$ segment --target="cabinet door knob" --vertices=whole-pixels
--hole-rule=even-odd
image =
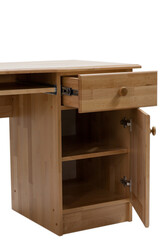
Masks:
[[[156,127],[152,127],[152,129],[150,129],[150,134],[151,132],[154,137],[156,134]]]
[[[121,87],[119,90],[119,95],[122,96],[126,96],[128,92],[127,88],[125,87]]]

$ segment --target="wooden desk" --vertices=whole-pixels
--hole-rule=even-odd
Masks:
[[[12,208],[23,215],[59,235],[70,232],[121,222],[132,220],[132,206],[134,207],[145,226],[149,227],[149,170],[150,128],[150,116],[138,108],[140,107],[157,105],[157,72],[132,72],[134,68],[140,68],[140,65],[132,64],[122,64],[81,61],[56,61],[52,62],[0,63],[0,117],[10,117],[11,172],[12,198]],[[155,127],[151,131],[155,135]]]

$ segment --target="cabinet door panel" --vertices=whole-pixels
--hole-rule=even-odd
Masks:
[[[150,140],[150,116],[141,110],[137,109],[136,109],[133,115],[132,123],[131,144],[131,202],[137,213],[146,227],[150,226],[149,225],[149,162]]]

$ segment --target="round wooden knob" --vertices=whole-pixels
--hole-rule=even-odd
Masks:
[[[154,137],[156,134],[156,127],[152,127],[152,129],[150,129],[150,134],[151,132]]]
[[[125,87],[121,87],[119,90],[119,95],[122,96],[126,96],[128,92],[127,88]]]

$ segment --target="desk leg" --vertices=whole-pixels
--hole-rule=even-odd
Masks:
[[[58,87],[58,93],[56,96],[52,95],[43,94],[23,95],[14,97],[13,105],[13,117],[10,118],[10,134],[11,156],[11,169],[12,191],[12,208],[16,211],[57,234],[61,236],[63,232],[62,211],[62,177],[61,154],[61,110],[60,83],[58,74],[54,80]]]

